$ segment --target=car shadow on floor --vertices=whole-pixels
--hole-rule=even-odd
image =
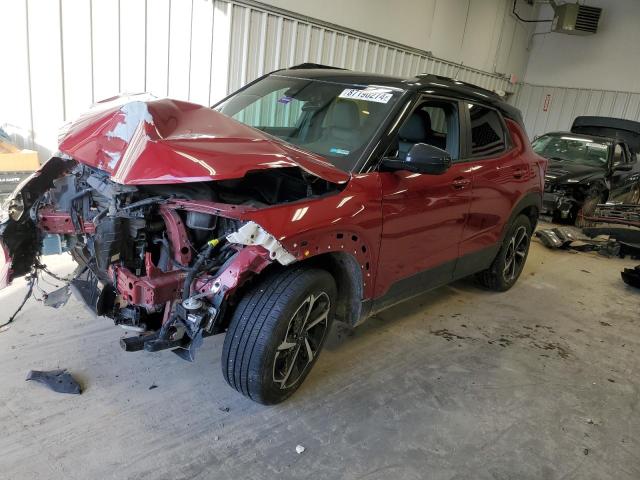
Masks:
[[[349,343],[357,339],[363,339],[371,335],[378,333],[381,328],[400,328],[403,322],[420,313],[424,313],[428,317],[429,311],[447,303],[454,305],[455,301],[467,293],[471,293],[475,296],[495,296],[497,292],[489,291],[478,284],[472,276],[421,294],[399,303],[370,317],[357,327],[353,328],[342,322],[335,322],[327,338],[324,348],[331,351],[347,347]]]

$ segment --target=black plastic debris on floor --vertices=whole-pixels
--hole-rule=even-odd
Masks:
[[[49,306],[55,308],[59,308],[65,305],[70,298],[71,292],[69,285],[66,285],[56,290],[48,293],[47,293],[43,300],[44,305]]]
[[[30,370],[26,378],[27,381],[32,380],[42,384],[57,393],[78,394],[83,393],[79,384],[72,375],[65,370],[40,371]]]
[[[626,268],[621,272],[621,276],[624,282],[630,286],[637,288],[640,288],[640,264],[634,268]]]
[[[623,228],[599,227],[585,227],[581,230],[571,227],[557,227],[539,230],[534,233],[540,239],[541,243],[548,248],[586,252],[594,251],[603,256],[624,258],[628,256],[632,258],[640,258],[640,229],[629,227]]]

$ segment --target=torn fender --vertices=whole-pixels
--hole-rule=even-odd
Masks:
[[[27,274],[36,262],[41,250],[42,237],[31,216],[31,206],[53,185],[53,181],[68,170],[76,162],[58,157],[53,157],[38,170],[24,180],[15,190],[2,207],[2,214],[0,220],[0,289],[10,284],[13,279]]]

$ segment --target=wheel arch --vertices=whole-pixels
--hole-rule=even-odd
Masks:
[[[336,304],[336,319],[353,326],[357,324],[362,314],[362,301],[364,297],[364,284],[361,264],[353,255],[345,252],[330,252],[319,254],[291,265],[293,266],[323,269],[330,273],[336,283],[338,296]]]
[[[509,229],[509,227],[518,216],[522,214],[526,215],[531,223],[532,231],[535,230],[538,220],[539,214],[542,209],[542,194],[538,192],[531,192],[524,195],[515,205],[507,222],[505,223],[500,240],[501,244],[504,240],[504,238]]]
[[[286,269],[305,268],[315,268],[327,271],[333,278],[336,284],[338,295],[336,306],[336,319],[353,326],[359,322],[363,313],[364,284],[363,275],[363,268],[355,257],[349,253],[343,252],[326,252],[304,259],[285,266],[273,261],[261,271],[252,273],[233,293],[232,307],[225,311],[223,324],[227,326],[235,306],[254,282],[260,282],[264,277]]]

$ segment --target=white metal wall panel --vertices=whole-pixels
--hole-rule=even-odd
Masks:
[[[30,61],[31,83],[31,104],[33,132],[33,141],[37,144],[41,144],[57,137],[57,129],[61,121],[65,116],[65,106],[63,74],[63,66],[61,33],[60,29],[53,30],[47,35],[40,34],[47,31],[51,23],[60,24],[60,7],[58,3],[41,0],[36,2],[39,7],[29,10],[28,21],[28,44]]]
[[[515,106],[521,110],[528,135],[532,138],[550,131],[568,130],[576,117],[582,115],[608,116],[640,121],[640,93],[604,90],[582,89],[577,89],[526,84],[520,84],[511,101]],[[545,102],[549,95],[548,105],[545,112]]]
[[[424,73],[433,73],[452,77],[493,90],[512,91],[513,87],[505,78],[428,56],[424,52],[297,17],[291,17],[247,2],[223,0],[13,0],[3,14],[5,39],[18,68],[13,75],[21,80],[3,87],[1,123],[22,146],[39,148],[43,157],[56,148],[57,127],[89,107],[91,103],[122,93],[149,92],[160,97],[164,96],[206,104],[213,104],[231,91],[272,70],[306,62],[318,63],[358,70],[402,76]],[[610,108],[625,109],[616,99],[607,97],[606,103]]]
[[[93,101],[108,98],[121,91],[120,76],[120,62],[119,55],[121,48],[119,25],[119,4],[118,0],[91,1],[91,17],[84,20],[90,22],[91,34],[90,42],[92,46],[92,55],[91,59],[93,92]],[[30,12],[38,10],[38,5],[32,0],[28,0],[27,4]],[[60,29],[54,22],[50,21],[47,27],[48,31],[53,32]],[[48,79],[33,76],[32,84],[46,83]],[[50,94],[55,95],[58,93],[53,90]],[[74,28],[68,25],[61,28]],[[37,35],[42,36],[42,31]],[[68,45],[62,47],[66,49]]]
[[[28,12],[24,3],[16,2],[5,2],[2,12],[5,18],[5,25],[0,30],[0,45],[6,46],[3,50],[3,65],[11,65],[11,71],[3,71],[0,89],[0,124],[12,138],[14,143],[33,149],[32,136],[32,127],[30,75],[30,64],[26,46],[28,35]],[[21,48],[9,48],[16,43]],[[12,36],[14,38],[13,42],[9,43]],[[10,22],[6,21],[10,17]],[[14,41],[19,38],[19,42]]]

